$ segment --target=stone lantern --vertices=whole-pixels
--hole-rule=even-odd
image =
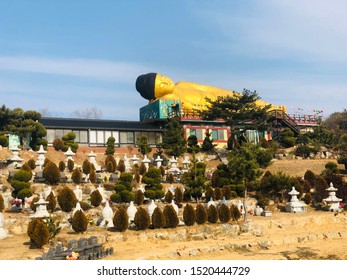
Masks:
[[[307,211],[306,204],[298,199],[297,196],[300,193],[294,189],[296,188],[292,186],[292,190],[287,194],[291,195],[291,199],[285,206],[285,208],[286,212],[290,212],[294,213],[301,212],[305,212]]]
[[[156,164],[156,165],[159,169],[162,164],[163,159],[161,158],[160,158],[159,154],[155,160]]]
[[[145,165],[146,169],[146,171],[148,171],[149,165],[150,162],[152,162],[148,159],[146,155],[145,155],[143,160],[141,162]]]
[[[336,193],[337,189],[335,188],[334,187],[332,182],[331,181],[330,186],[327,190],[329,194],[327,198],[322,200],[326,203],[327,203],[328,209],[329,211],[336,212],[340,212],[344,209],[340,206],[340,202],[343,200],[336,197]]]
[[[74,151],[73,153],[71,149],[69,146],[68,150],[63,154],[67,157],[65,161],[67,163],[69,159],[73,160],[73,156],[75,155]]]

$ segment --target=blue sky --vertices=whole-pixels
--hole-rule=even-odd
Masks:
[[[343,0],[286,0],[210,1],[188,0],[163,1],[59,0],[11,1],[0,0],[0,105],[4,104],[11,109],[18,107],[28,110],[47,111],[52,116],[73,117],[73,111],[95,107],[101,111],[104,119],[139,120],[138,109],[148,103],[135,90],[135,80],[141,73],[156,72],[166,75],[176,81],[190,81],[240,91],[244,88],[257,91],[262,99],[278,105],[286,105],[289,113],[312,114],[313,110],[323,110],[323,117],[346,108],[347,78],[347,2]]]

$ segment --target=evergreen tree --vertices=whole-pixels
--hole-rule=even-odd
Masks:
[[[49,162],[44,168],[43,173],[43,177],[47,180],[49,184],[53,185],[57,184],[60,180],[60,171],[56,164],[52,162]]]
[[[114,155],[115,151],[115,138],[111,136],[107,139],[107,147],[105,153],[107,155]]]
[[[152,149],[149,144],[146,136],[144,135],[142,135],[138,137],[136,141],[136,145],[139,147],[138,150],[143,156],[146,155],[152,151]]]
[[[201,147],[201,150],[205,152],[211,152],[216,145],[214,144],[213,143],[213,139],[209,138],[211,137],[211,135],[208,131],[205,133],[205,137]]]
[[[181,123],[180,118],[179,116],[175,116],[177,117],[170,118],[165,126],[163,133],[163,136],[162,141],[163,139],[162,147],[164,148],[167,155],[176,157],[180,156],[185,152],[186,148],[186,140],[185,140],[183,127]]]

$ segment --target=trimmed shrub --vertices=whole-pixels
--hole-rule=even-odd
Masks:
[[[196,220],[197,224],[205,224],[207,220],[207,212],[205,208],[202,204],[198,204],[195,211],[196,215]]]
[[[218,209],[218,215],[220,222],[225,223],[227,223],[231,218],[231,213],[229,207],[224,204],[222,204]]]
[[[313,188],[315,184],[316,177],[315,173],[310,170],[307,170],[304,175],[304,179],[308,181],[311,185],[311,188]]]
[[[60,161],[58,167],[61,172],[64,172],[65,168],[66,170],[66,165],[64,161]]]
[[[144,199],[144,195],[142,191],[141,190],[137,190],[135,193],[134,198],[134,203],[138,205],[144,204],[143,203]]]
[[[328,162],[325,166],[326,170],[324,171],[329,174],[339,174],[340,172],[336,163],[334,162]]]
[[[106,144],[107,144],[107,148],[105,152],[106,155],[113,155],[115,152],[115,138],[111,136],[109,137],[108,138]]]
[[[144,175],[145,174],[147,170],[145,165],[143,164],[145,163],[141,163],[139,169],[139,173],[140,175]]]
[[[48,163],[52,161],[51,160],[47,158],[45,158],[44,162],[43,167],[47,166]]]
[[[27,163],[23,164],[21,168],[21,170],[24,170],[28,172],[31,176],[30,177],[31,180],[32,176],[32,170],[28,163],[27,161]]]
[[[117,170],[121,172],[121,173],[125,172],[125,167],[124,160],[120,160],[117,166]]]
[[[210,223],[217,223],[218,219],[218,212],[217,208],[213,205],[210,205],[207,211],[208,221]]]
[[[238,197],[237,196],[237,195],[236,191],[231,191],[231,199]]]
[[[312,195],[308,192],[307,192],[303,198],[303,202],[304,200],[305,204],[310,205],[312,203],[313,199]]]
[[[171,191],[169,189],[165,195],[165,200],[167,203],[171,203],[173,199],[173,195]]]
[[[33,198],[30,205],[31,211],[32,209],[35,213],[36,210],[36,206],[35,203],[39,201],[39,196],[38,198],[37,196]]]
[[[232,194],[230,188],[228,186],[224,186],[222,189],[222,195],[226,198],[224,199],[228,200],[232,198]]]
[[[101,204],[102,200],[102,196],[98,190],[93,191],[90,195],[90,197],[91,205],[93,205],[94,207],[98,207]]]
[[[61,140],[63,139],[57,138],[53,140],[53,146],[56,151],[58,151],[62,150],[64,146],[64,142]]]
[[[137,184],[138,183],[139,183],[141,178],[139,173],[136,173],[134,178]]]
[[[168,174],[167,179],[168,183],[173,184],[175,180],[175,178],[173,174]]]
[[[104,183],[104,185],[103,185],[105,190],[108,191],[114,191],[115,189],[115,185],[112,183]]]
[[[325,181],[323,177],[319,176],[316,177],[315,185],[315,189],[314,198],[316,202],[320,202],[325,198],[328,196],[328,192],[326,190],[329,186],[327,182]]]
[[[23,189],[17,193],[17,198],[20,199],[24,200],[27,196],[28,197],[32,196],[32,191],[30,189],[26,188],[24,189]]]
[[[212,196],[213,201],[215,198],[215,193],[213,188],[212,187],[208,187],[206,191],[205,192],[205,196],[206,202],[210,201],[210,200]]]
[[[74,169],[74,161],[72,159],[68,159],[67,166],[68,169],[71,173]]]
[[[186,189],[183,193],[183,201],[186,202],[190,202],[191,200],[191,194],[190,190],[188,190]]]
[[[89,203],[82,201],[79,202],[81,207],[83,211],[87,211],[87,210],[91,209],[91,205]]]
[[[147,190],[144,192],[144,196],[149,199],[155,199],[156,195],[155,191],[151,190]]]
[[[72,181],[76,184],[80,184],[82,180],[82,175],[81,171],[77,168],[75,168],[72,173],[71,177]]]
[[[165,195],[164,191],[162,190],[156,190],[155,193],[155,199],[162,199]]]
[[[233,221],[238,221],[241,216],[241,215],[240,211],[236,205],[232,204],[231,203],[230,209],[231,217]]]
[[[163,177],[165,176],[165,168],[161,165],[159,168],[162,178]]]
[[[31,171],[29,172],[25,170],[21,169],[16,172],[15,173],[12,179],[13,180],[15,180],[23,182],[29,182],[32,176]]]
[[[88,159],[87,159],[83,161],[82,168],[84,174],[86,175],[90,174],[91,170],[91,164]]]
[[[60,171],[56,164],[52,162],[49,162],[44,168],[43,173],[43,177],[47,180],[50,185],[54,185],[58,183],[60,180]]]
[[[217,187],[215,187],[214,192],[216,201],[217,200],[221,200],[223,196],[223,194],[221,188]]]
[[[129,222],[128,221],[129,218],[125,209],[123,208],[121,208],[115,212],[113,219],[114,226],[117,231],[123,232],[128,229]]]
[[[122,202],[122,198],[121,198],[120,194],[116,193],[112,193],[114,194],[111,194],[110,198],[112,202],[116,203],[120,203]]]
[[[88,225],[88,221],[83,211],[81,210],[77,210],[79,211],[76,211],[72,218],[72,226],[73,230],[77,233],[85,232],[87,229]]]
[[[165,227],[171,228],[175,228],[178,226],[179,222],[179,220],[177,214],[172,205],[165,205],[163,213],[165,217]]]
[[[147,211],[141,207],[140,206],[137,210],[137,211],[134,218],[134,222],[138,230],[143,230],[147,229],[150,225],[150,217]]]
[[[112,154],[108,154],[105,159],[105,163],[107,171],[108,172],[112,173],[113,171],[114,173],[117,168],[117,164],[115,159],[113,155]],[[112,166],[108,163],[111,162],[112,164]]]
[[[33,243],[36,247],[40,248],[44,245],[48,243],[50,234],[47,225],[42,221],[43,220],[38,218],[33,220],[29,223],[27,233],[30,239],[31,243]]]
[[[46,202],[47,201],[50,203],[48,204],[47,205],[47,210],[51,210],[49,211],[54,212],[57,204],[57,201],[52,191],[46,198]]]
[[[8,147],[9,143],[9,141],[7,137],[7,136],[4,135],[0,135],[0,145],[3,147]]]
[[[152,215],[152,224],[154,228],[163,228],[165,225],[166,224],[165,217],[162,211],[159,207],[156,207]]]
[[[33,170],[36,168],[36,164],[34,159],[30,159],[28,162],[28,164],[32,171]]]
[[[182,203],[183,201],[183,193],[181,188],[179,187],[177,187],[175,191],[175,202],[178,203]]]
[[[0,194],[0,213],[5,209],[3,196]]]
[[[129,203],[130,201],[134,201],[134,197],[133,193],[132,193],[127,190],[124,190],[120,192],[120,197],[121,195],[122,202]]]
[[[14,189],[13,193],[12,191],[12,196],[15,197],[17,196],[20,191],[26,189],[30,189],[30,183],[28,182],[23,182],[15,180],[12,180],[11,183],[11,185]]]
[[[66,212],[70,212],[75,206],[77,202],[77,199],[74,193],[70,188],[66,187],[64,187],[59,193],[57,199],[60,207],[62,211]]]
[[[90,174],[89,175],[89,179],[91,183],[95,184],[96,182],[96,174],[94,170],[91,170]]]
[[[190,226],[194,225],[194,224],[196,220],[196,215],[195,210],[192,205],[188,204],[184,207],[183,214],[183,220],[185,224],[185,225]]]

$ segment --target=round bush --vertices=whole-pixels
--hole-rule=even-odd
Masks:
[[[208,221],[209,223],[213,223],[213,224],[217,222],[218,220],[218,212],[217,208],[213,205],[210,205],[207,211],[208,217]]]
[[[121,208],[115,212],[113,219],[114,226],[117,231],[123,232],[128,229],[129,222],[128,221],[129,218],[125,209],[123,208]]]
[[[34,219],[29,223],[27,232],[31,242],[37,247],[40,248],[44,245],[48,243],[50,234],[47,225],[40,219]]]
[[[192,205],[188,204],[184,207],[183,214],[183,220],[185,224],[185,225],[190,226],[194,225],[194,224],[196,220],[196,215],[195,210]]]
[[[81,171],[77,168],[75,168],[72,173],[71,177],[72,181],[76,184],[80,184],[82,180],[82,175]]]
[[[28,197],[32,196],[32,191],[30,189],[26,188],[27,189],[23,189],[17,193],[17,198],[20,199],[24,200],[27,196]]]
[[[49,202],[47,206],[47,210],[54,212],[56,208],[57,202],[57,201],[52,191],[46,198],[46,202],[47,201]]]
[[[90,173],[91,169],[91,164],[88,159],[87,159],[83,161],[82,168],[84,174],[87,175]]]
[[[221,188],[217,187],[215,187],[214,191],[215,195],[215,199],[217,200],[221,200],[223,196],[223,194]]]
[[[210,201],[211,198],[211,196],[214,201],[215,199],[215,193],[213,188],[212,187],[208,187],[206,191],[205,192],[205,196],[206,202]]]
[[[122,202],[129,203],[130,201],[134,201],[134,197],[133,193],[132,193],[127,190],[124,190],[120,192],[120,195],[122,199]]]
[[[93,207],[97,207],[101,204],[102,200],[102,196],[98,190],[93,191],[90,195],[91,205],[95,206]]]
[[[205,224],[207,220],[207,212],[205,208],[202,204],[198,204],[195,211],[196,213],[196,220],[197,224]]]
[[[179,187],[177,187],[175,191],[175,202],[178,203],[182,203],[183,201],[183,193],[181,188]]]
[[[164,213],[166,223],[165,226],[166,227],[171,228],[175,228],[178,226],[179,222],[179,220],[177,214],[172,205],[166,205],[164,208],[163,215]]]
[[[16,195],[19,191],[20,191],[24,189],[30,189],[30,184],[29,182],[25,182],[14,180],[11,181],[11,185],[14,189]]]
[[[122,184],[117,184],[114,186],[114,190],[118,193],[119,193],[124,190],[127,190],[126,186],[125,186]]]
[[[225,223],[227,223],[231,218],[231,213],[229,207],[224,204],[222,204],[218,209],[218,215],[220,222]]]
[[[72,218],[72,226],[73,230],[77,233],[84,232],[87,230],[88,222],[88,221],[85,215],[82,210],[77,210],[79,211],[76,211]]]
[[[8,147],[9,143],[9,141],[7,137],[8,136],[2,135],[0,137],[0,146],[4,147]]]
[[[60,180],[60,171],[56,164],[52,162],[49,162],[44,168],[43,173],[43,177],[47,180],[49,184],[53,185],[57,184]]]
[[[122,201],[122,199],[119,193],[114,193],[112,194],[111,194],[110,198],[112,202],[117,203],[121,203]]]
[[[141,207],[139,207],[135,215],[134,220],[136,227],[139,230],[143,230],[147,229],[150,225],[150,217],[147,211]]]
[[[13,180],[15,180],[23,182],[29,182],[32,176],[31,172],[29,172],[25,170],[21,169],[16,172],[15,173],[12,179]]]
[[[81,207],[83,211],[87,211],[87,210],[91,209],[91,205],[89,203],[82,201],[79,202]]]
[[[62,150],[64,146],[64,142],[61,140],[63,139],[57,138],[53,140],[53,146],[56,151],[58,151]]]
[[[168,190],[165,195],[165,200],[167,203],[171,203],[173,199],[173,195],[171,191],[169,190]]]
[[[241,218],[241,213],[237,206],[233,204],[231,204],[230,209],[231,217],[233,221],[235,221],[239,220],[240,216]]]
[[[59,164],[59,170],[62,172],[64,172],[65,168],[66,170],[66,165],[64,161],[60,161]]]
[[[68,170],[71,172],[74,170],[74,161],[71,159],[69,159],[67,163]]]
[[[165,195],[165,194],[163,190],[156,190],[155,193],[155,198],[158,199],[162,199]]]
[[[66,187],[65,187],[59,192],[58,197],[58,202],[62,211],[66,212],[70,212],[75,206],[77,202],[77,199],[74,193],[70,188]]]
[[[29,175],[30,173],[30,177],[29,181],[32,177],[32,170],[28,163],[28,162],[22,165],[21,170],[24,170],[28,172]]]
[[[153,228],[163,228],[165,225],[166,224],[165,217],[162,211],[159,207],[156,207],[152,215],[152,222]]]
[[[32,171],[33,170],[36,168],[36,164],[34,159],[30,159],[28,162],[28,164]]]
[[[155,191],[151,190],[147,190],[144,192],[144,196],[149,199],[155,199],[156,195]]]
[[[144,199],[144,195],[142,191],[141,190],[137,190],[135,193],[134,200],[135,204],[139,205],[143,204]]]

